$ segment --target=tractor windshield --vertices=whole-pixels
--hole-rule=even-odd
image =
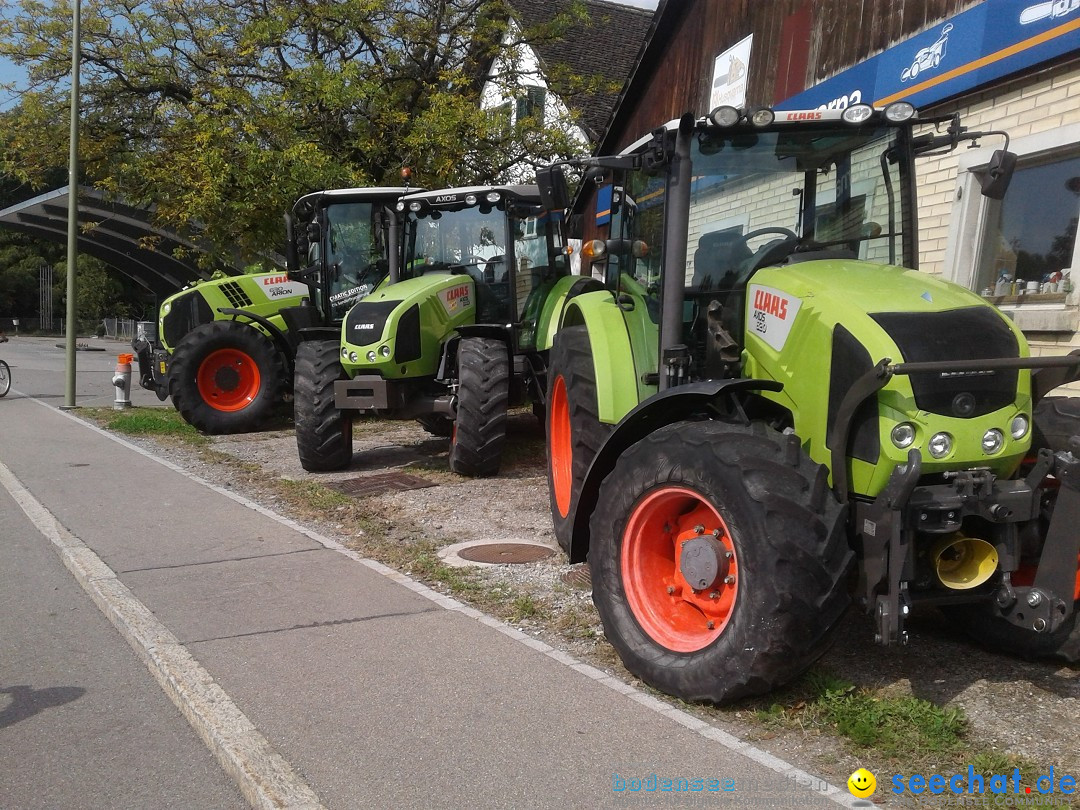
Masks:
[[[857,258],[873,262],[910,265],[913,244],[905,229],[907,196],[903,191],[897,127],[852,127],[839,123],[835,125],[732,132],[708,127],[695,136],[685,279],[688,293],[740,291],[758,268],[796,258]],[[627,176],[620,211],[624,239],[648,246],[647,251],[635,250],[615,258],[624,285],[632,279],[656,292],[663,249],[666,178],[634,171]]]
[[[498,208],[469,207],[458,210],[430,211],[421,216],[409,216],[404,277],[412,277],[429,272],[459,269],[477,278],[481,276],[506,276],[507,237],[506,214]]]
[[[379,207],[367,202],[332,203],[326,207],[326,231],[322,246],[313,243],[311,250],[324,249],[332,321],[341,319],[353,304],[371,292],[388,271],[388,267]]]

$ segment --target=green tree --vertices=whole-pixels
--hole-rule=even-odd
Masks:
[[[521,31],[507,25],[509,6],[502,0],[89,0],[83,4],[83,98],[81,159],[87,181],[137,203],[154,204],[159,222],[179,230],[197,221],[220,250],[249,256],[281,241],[281,215],[298,196],[313,189],[357,185],[399,185],[402,166],[413,167],[413,184],[429,187],[505,180],[508,168],[530,155],[545,161],[581,150],[561,128],[546,128],[535,116],[512,126],[480,109],[479,96],[486,68],[498,53],[511,54],[517,42],[537,43],[561,36],[585,11],[575,4],[545,25]],[[0,170],[37,184],[51,168],[66,164],[67,91],[70,62],[70,7],[66,2],[23,1],[0,21],[0,53],[28,70],[31,86],[17,107],[0,118]],[[598,83],[577,76],[561,90],[566,94],[595,90]],[[516,81],[512,55],[500,81]]]

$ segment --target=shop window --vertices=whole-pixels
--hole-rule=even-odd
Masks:
[[[1027,301],[1065,300],[1064,293],[1072,266],[1080,207],[1080,154],[1031,165],[1018,166],[1004,200],[987,204],[982,246],[979,253],[975,287],[986,296],[1008,296],[1018,299],[1026,295],[1034,296]]]
[[[998,202],[981,196],[979,178],[1000,142],[960,154],[956,202],[950,222],[944,269],[946,277],[981,294],[1008,313],[1022,330],[1029,332],[1074,332],[1077,328],[1077,288],[1080,277],[1080,259],[1077,236],[1080,213],[1080,125],[1069,125],[1013,140],[1010,147],[1020,159],[1006,196]]]

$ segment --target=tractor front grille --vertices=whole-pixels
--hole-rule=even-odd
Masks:
[[[980,306],[955,310],[930,313],[880,313],[871,315],[896,344],[906,362],[963,361],[1019,357],[1019,344],[1013,332],[1001,316],[989,307]],[[964,418],[978,417],[1005,407],[1016,399],[1018,373],[1015,369],[984,372],[939,372],[911,374],[910,379],[917,406],[922,410],[941,415]]]
[[[171,304],[170,312],[162,318],[162,337],[164,341],[171,349],[175,348],[183,337],[196,327],[214,320],[214,312],[197,289],[175,299]]]

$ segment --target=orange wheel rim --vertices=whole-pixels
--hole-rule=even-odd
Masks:
[[[572,439],[568,401],[564,377],[559,375],[555,378],[549,405],[550,421],[549,425],[550,463],[554,494],[557,508],[561,517],[566,518],[569,514],[573,483],[572,478],[572,464],[573,460]]]
[[[655,643],[675,652],[696,652],[713,643],[723,632],[733,613],[738,592],[740,575],[735,549],[728,526],[715,508],[701,495],[687,488],[670,486],[651,491],[634,505],[623,534],[621,552],[621,574],[628,605],[640,627]],[[717,577],[705,587],[696,589],[684,574],[687,546],[691,549],[707,546],[715,549],[719,563]]]
[[[261,375],[257,365],[247,353],[234,349],[220,349],[209,354],[200,365],[196,374],[197,388],[204,402],[216,410],[227,412],[239,411],[249,406],[258,395],[261,385]]]

